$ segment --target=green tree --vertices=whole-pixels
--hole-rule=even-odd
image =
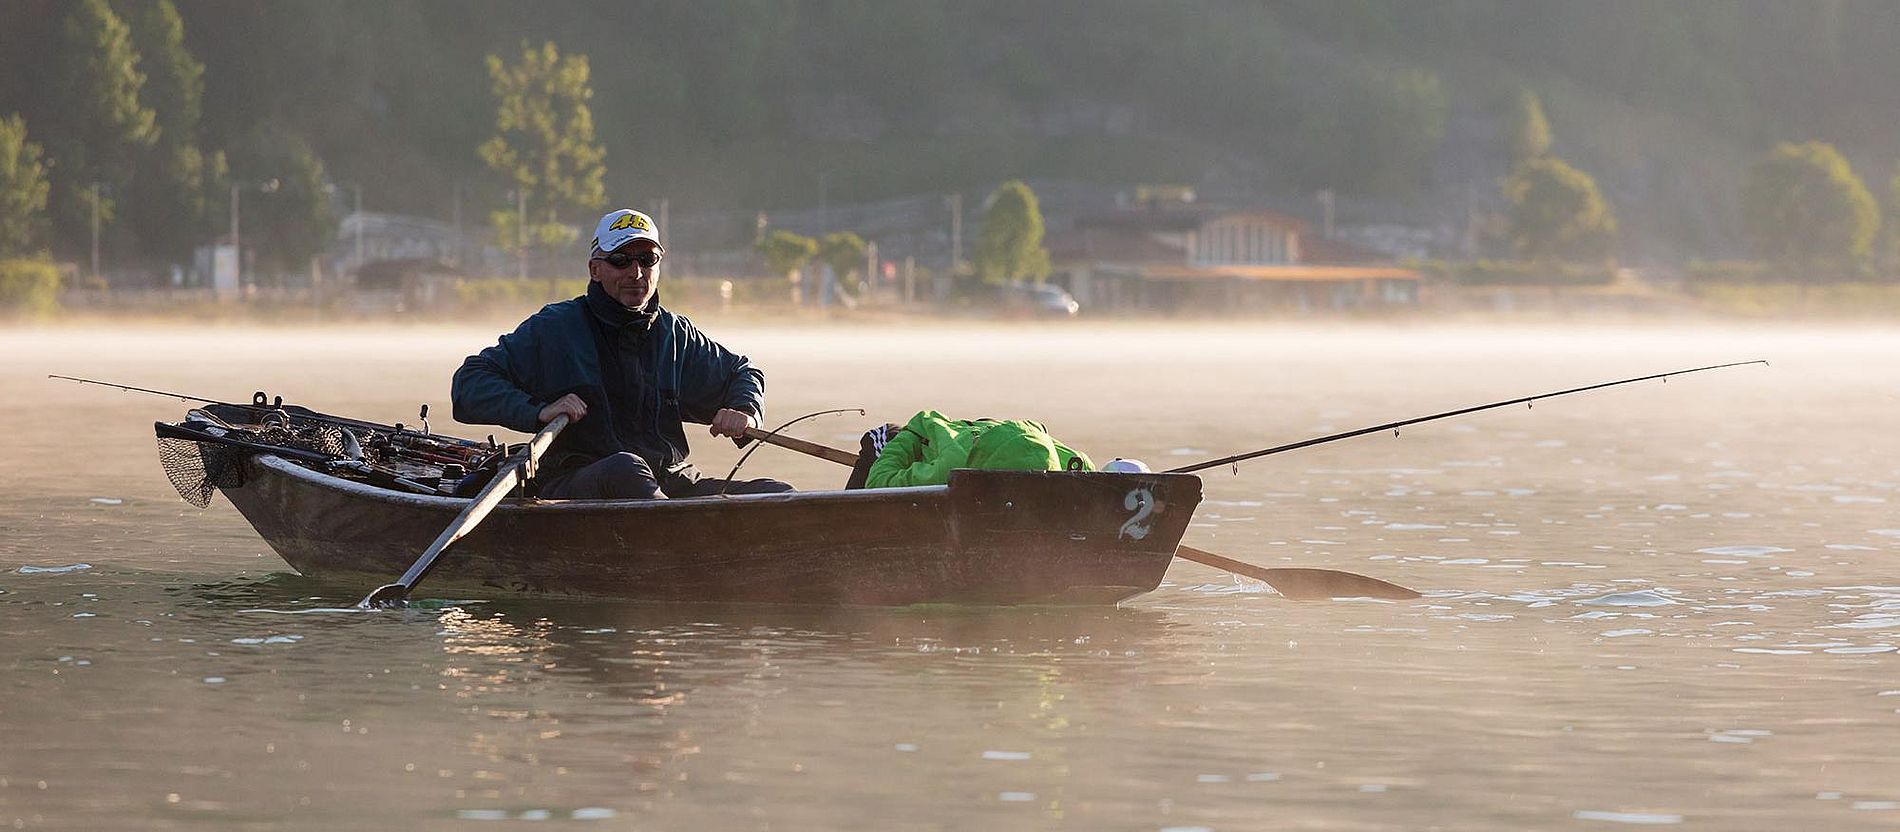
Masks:
[[[1514,165],[1525,163],[1543,156],[1549,152],[1552,142],[1551,129],[1538,96],[1530,89],[1522,89],[1516,97],[1509,117],[1508,134],[1510,156]]]
[[[758,241],[754,249],[762,256],[773,273],[787,276],[803,268],[819,252],[819,243],[812,238],[781,229],[776,229]]]
[[[1048,276],[1050,270],[1049,255],[1043,245],[1044,225],[1037,198],[1031,189],[1019,179],[1001,184],[988,198],[973,262],[977,273],[983,282],[993,284],[1027,280],[1039,282]]]
[[[40,250],[43,241],[45,208],[50,190],[42,160],[42,149],[28,140],[25,122],[18,114],[0,118],[0,258],[18,257]]]
[[[158,139],[174,142],[196,142],[201,117],[205,66],[186,50],[184,23],[171,0],[140,0],[120,5],[146,81],[138,98],[151,109]]]
[[[1410,194],[1424,183],[1445,134],[1449,106],[1447,93],[1438,75],[1423,71],[1387,71],[1363,69],[1350,72],[1341,88],[1308,114],[1299,126],[1300,157],[1308,161],[1297,170],[1309,186],[1337,188],[1357,193]]]
[[[89,220],[93,180],[121,184],[129,179],[139,149],[150,146],[159,134],[154,111],[142,103],[139,96],[146,81],[128,25],[102,0],[79,0],[61,26],[57,81],[64,93],[65,104],[51,134],[57,138],[62,185],[61,212],[76,226]],[[102,196],[98,207],[102,220],[109,221],[114,214],[114,200]]]
[[[1511,242],[1520,255],[1539,260],[1568,257],[1587,258],[1607,256],[1613,246],[1617,224],[1609,205],[1602,197],[1595,182],[1591,177],[1553,156],[1545,156],[1519,165],[1504,187],[1504,194],[1509,203],[1508,216]]]
[[[241,197],[242,238],[246,248],[254,251],[263,275],[272,271],[301,272],[334,241],[338,222],[332,210],[331,188],[321,159],[305,139],[284,129],[263,129],[250,141],[240,169],[254,172],[254,180],[275,180],[275,187],[267,192],[248,186]]]
[[[597,209],[604,204],[605,149],[595,140],[593,116],[587,102],[592,98],[588,57],[581,55],[562,56],[551,40],[537,50],[524,42],[519,62],[511,65],[494,54],[486,58],[497,108],[496,134],[478,147],[477,154],[488,166],[507,177],[520,200],[530,207],[528,228],[517,228],[519,210],[493,212],[490,222],[510,250],[532,245],[555,246],[571,241],[577,233],[558,219],[562,210]]]
[[[848,276],[860,270],[865,258],[866,244],[859,236],[851,232],[835,232],[825,235],[818,243],[817,257],[832,269],[833,273],[840,282],[845,281]]]
[[[144,152],[130,191],[134,203],[129,216],[139,230],[141,244],[149,251],[178,263],[187,259],[200,240],[214,230],[216,194],[223,190],[221,157],[202,152],[199,137],[205,67],[184,46],[184,23],[171,0],[143,0],[125,6],[125,16],[148,79],[140,97],[155,110],[158,135],[155,145]]]
[[[1900,222],[1888,227],[1889,244],[1888,251],[1888,270],[1890,274],[1900,266]],[[1896,163],[1895,173],[1888,183],[1889,214],[1900,213],[1900,163]]]
[[[1844,267],[1867,258],[1880,226],[1879,205],[1834,146],[1813,140],[1804,144],[1783,143],[1751,168],[1742,191],[1744,229],[1755,252],[1765,259],[1810,266],[1824,263]]]

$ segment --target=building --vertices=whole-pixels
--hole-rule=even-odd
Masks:
[[[1047,242],[1055,272],[1084,309],[1186,313],[1341,310],[1416,305],[1422,276],[1369,250],[1311,234],[1307,222],[1274,211],[1209,208],[1185,203],[1150,203],[1077,218],[1072,229],[1050,234]]]

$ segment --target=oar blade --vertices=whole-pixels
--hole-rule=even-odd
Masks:
[[[1405,587],[1367,576],[1342,571],[1314,568],[1284,567],[1261,569],[1267,575],[1261,578],[1277,592],[1290,600],[1324,600],[1361,597],[1388,600],[1410,600],[1422,597],[1420,593]]]
[[[1385,600],[1410,600],[1422,597],[1420,593],[1396,584],[1359,574],[1327,569],[1296,567],[1267,568],[1258,566],[1182,544],[1177,546],[1177,557],[1264,582],[1288,600],[1324,600],[1361,597]]]
[[[393,583],[384,585],[376,589],[356,605],[360,609],[391,609],[406,607],[409,587],[399,583]]]

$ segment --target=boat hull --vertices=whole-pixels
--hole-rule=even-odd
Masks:
[[[930,603],[1113,603],[1157,587],[1201,497],[1200,479],[1189,475],[959,470],[947,486],[639,501],[508,501],[450,550],[424,584],[428,593],[479,596],[529,594],[663,600],[875,605]],[[467,500],[398,493],[332,477],[270,455],[248,460],[242,484],[222,491],[286,562],[305,575],[379,585],[402,573],[466,505]]]

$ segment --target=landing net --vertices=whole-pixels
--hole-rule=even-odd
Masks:
[[[226,444],[160,436],[158,443],[160,461],[167,477],[182,499],[199,508],[208,507],[212,494],[219,488],[234,488],[244,484],[243,461],[260,451]],[[252,444],[314,452],[341,459],[351,443],[343,428],[325,424],[304,424],[292,426],[271,425],[248,428],[221,427],[223,438]]]

